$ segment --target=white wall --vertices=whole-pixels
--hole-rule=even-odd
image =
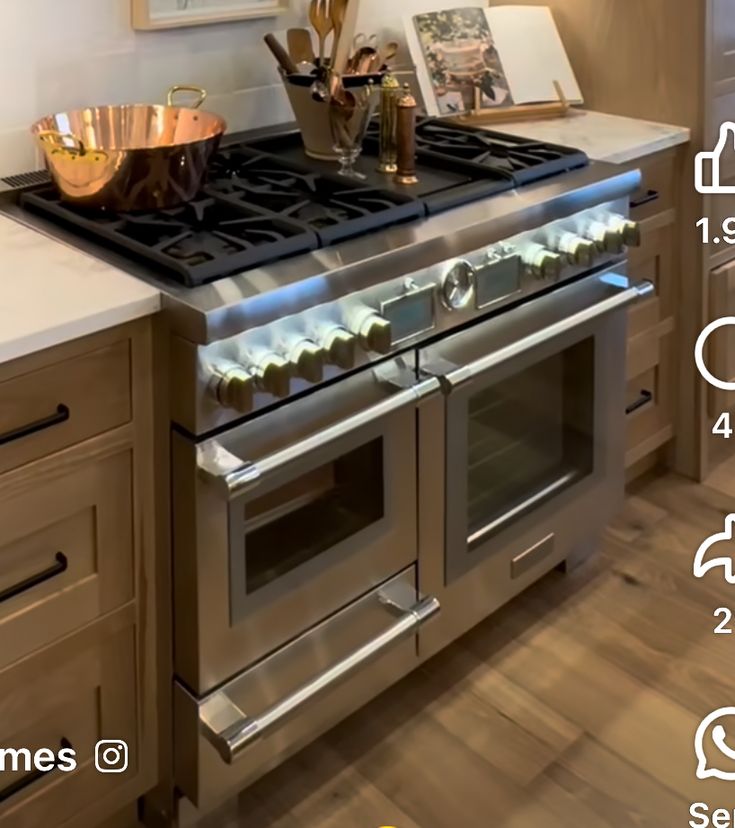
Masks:
[[[130,0],[0,0],[0,74],[3,90],[0,106],[0,176],[40,167],[28,129],[36,119],[46,114],[87,105],[135,101],[158,102],[171,84],[188,82],[204,86],[211,94],[206,106],[223,114],[233,130],[291,120],[290,111],[274,68],[274,62],[261,40],[265,32],[303,24],[308,0],[291,0],[291,14],[278,18],[159,32],[134,32],[130,25]],[[359,29],[402,38],[402,15],[444,6],[447,0],[362,0]]]

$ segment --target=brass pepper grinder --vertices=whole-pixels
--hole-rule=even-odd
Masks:
[[[380,131],[380,149],[378,171],[383,173],[392,174],[397,173],[397,105],[401,90],[400,85],[395,76],[388,72],[383,77],[381,84]]]
[[[403,185],[414,185],[418,183],[418,179],[416,175],[416,101],[410,91],[409,84],[404,84],[403,92],[397,103],[397,170],[395,178],[396,183]]]

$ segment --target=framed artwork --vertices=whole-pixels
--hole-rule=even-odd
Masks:
[[[132,0],[132,16],[134,28],[146,30],[165,29],[248,19],[276,16],[288,10],[289,0]]]

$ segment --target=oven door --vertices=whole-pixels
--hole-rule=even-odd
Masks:
[[[421,425],[422,457],[431,454],[430,444],[437,445],[436,423],[443,431],[445,448],[444,531],[443,580],[448,586],[490,560],[482,575],[488,583],[482,600],[486,614],[568,555],[577,539],[603,527],[623,494],[624,387],[626,318],[623,308],[651,290],[649,283],[633,286],[625,276],[605,271],[556,290],[423,350],[420,359],[422,370],[440,375],[445,391],[444,418],[434,418],[434,430]],[[422,521],[431,521],[431,498],[422,497]],[[430,477],[421,466],[420,481]]]
[[[354,376],[197,445],[177,433],[173,438],[174,506],[175,657],[177,674],[197,694],[205,693],[417,561],[416,424],[418,400],[440,389],[436,378],[416,384],[415,373],[397,360]]]

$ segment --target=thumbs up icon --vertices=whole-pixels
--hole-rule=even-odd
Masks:
[[[698,192],[704,194],[735,194],[735,185],[721,185],[721,170],[720,165],[721,157],[728,145],[728,138],[731,147],[735,150],[735,122],[726,122],[721,125],[718,142],[713,152],[701,152],[697,154],[695,161],[695,187]],[[711,167],[710,184],[705,183],[705,167]]]

